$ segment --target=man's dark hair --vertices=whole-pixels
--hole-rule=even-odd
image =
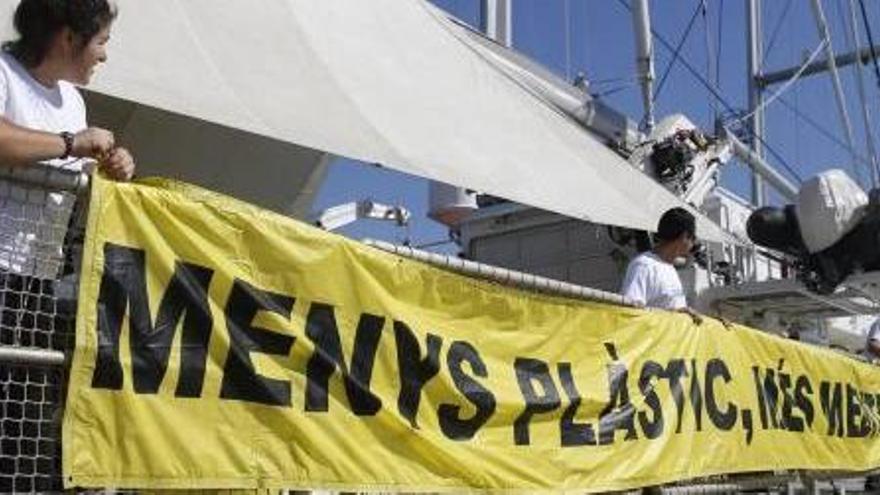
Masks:
[[[696,229],[695,218],[690,212],[680,207],[676,207],[665,212],[661,217],[658,224],[657,238],[662,241],[672,241],[677,239],[684,233],[688,234],[690,238],[695,238]]]
[[[66,26],[79,38],[80,48],[84,48],[98,32],[113,21],[117,12],[115,7],[107,0],[21,0],[14,14],[14,26],[21,38],[3,44],[3,50],[12,54],[22,65],[31,68],[40,64],[46,56],[53,38]]]

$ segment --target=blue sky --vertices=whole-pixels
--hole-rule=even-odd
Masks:
[[[581,71],[593,82],[592,91],[612,106],[638,121],[642,114],[640,91],[635,82],[634,41],[631,16],[621,0],[513,0],[514,47],[569,80]],[[696,11],[696,18],[679,54],[705,79],[713,82],[718,74],[718,88],[728,105],[739,111],[746,107],[745,4],[743,0],[706,0],[706,14],[699,10],[700,0],[651,0],[653,28],[673,47],[678,45]],[[844,135],[835,104],[828,74],[800,79],[767,108],[767,142],[799,176],[805,178],[827,168],[842,168],[853,174],[849,154],[841,145]],[[361,221],[337,231],[357,239],[371,237],[399,243],[408,238],[415,246],[446,240],[446,228],[426,218],[428,184],[423,179],[341,158],[332,167],[315,203],[316,210],[361,199],[406,206],[414,215],[408,229],[371,221]],[[809,0],[774,0],[762,2],[765,73],[798,65],[820,44]],[[656,109],[658,117],[682,112],[706,131],[712,131],[716,107],[704,86],[679,63],[674,64],[659,94]],[[836,52],[850,51],[846,34],[849,17],[848,0],[822,0]],[[858,153],[866,156],[864,130],[853,68],[840,69],[850,117],[855,133]],[[432,0],[434,4],[473,25],[478,23],[480,0]],[[748,198],[748,176],[743,166],[732,162],[722,170],[722,184]],[[880,93],[872,65],[864,66],[868,105],[873,120],[880,117]],[[656,68],[658,83],[669,65],[673,55],[655,38]],[[880,1],[865,0],[875,42],[880,44]],[[454,253],[453,244],[431,249]],[[768,157],[783,173],[787,173],[779,160]],[[857,25],[865,43],[864,27],[859,16]],[[774,94],[780,86],[773,86],[767,93]],[[711,64],[719,69],[708,71]]]

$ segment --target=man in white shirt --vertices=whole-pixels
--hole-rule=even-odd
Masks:
[[[633,259],[628,266],[621,292],[623,296],[638,304],[648,307],[680,311],[690,314],[698,324],[701,318],[688,307],[682,284],[674,265],[676,261],[687,257],[693,248],[696,240],[695,217],[684,208],[673,208],[664,213],[659,221],[657,235],[658,242],[653,250],[642,253]]]
[[[865,351],[868,357],[873,361],[880,359],[880,318],[878,318],[871,326],[867,335],[865,347]]]

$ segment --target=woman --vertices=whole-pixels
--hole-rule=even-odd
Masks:
[[[85,103],[75,85],[87,86],[97,65],[107,60],[106,48],[117,9],[106,0],[21,0],[15,12],[13,24],[20,37],[4,44],[0,53],[0,165],[26,166],[39,162],[55,167],[78,171],[95,160],[108,177],[118,180],[131,180],[136,165],[127,149],[116,146],[113,134],[106,130],[87,126]],[[29,314],[55,314],[55,307],[43,308],[45,302],[52,304],[52,298],[38,297],[54,294],[62,262],[62,246],[73,203],[72,195],[22,188],[0,180],[0,328],[0,344],[36,345],[32,338],[50,330],[28,319]]]
[[[134,172],[134,161],[128,151],[115,145],[112,133],[102,129],[87,127],[84,101],[74,85],[87,85],[97,65],[107,60],[106,47],[117,10],[106,0],[22,0],[15,11],[14,25],[20,36],[17,40],[6,43],[0,56],[0,113],[7,121],[0,121],[0,161],[11,164],[50,160],[52,165],[78,169],[83,161],[70,158],[96,158],[109,176],[119,180],[129,180]]]

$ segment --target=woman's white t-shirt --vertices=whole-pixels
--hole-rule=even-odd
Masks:
[[[20,187],[3,180],[0,184],[0,270],[18,274],[53,279],[61,267],[61,250],[74,199],[70,194],[54,193],[34,188]],[[53,87],[46,87],[32,77],[10,53],[0,52],[0,113],[8,120],[22,127],[56,133],[64,131],[75,133],[86,128],[86,111],[83,99],[76,87],[70,83],[61,80]],[[51,166],[78,171],[82,171],[83,159],[55,159],[44,162]]]

